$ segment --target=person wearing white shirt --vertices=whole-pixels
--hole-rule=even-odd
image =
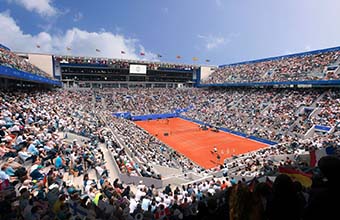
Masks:
[[[137,190],[135,197],[136,201],[140,201],[141,197],[144,197],[146,194],[147,193],[141,190]]]
[[[164,202],[166,205],[166,207],[169,207],[171,204],[173,199],[170,198],[173,198],[167,195],[165,195]]]
[[[202,186],[201,190],[203,193],[207,191],[209,188],[209,187],[205,182]]]
[[[211,187],[206,191],[212,195],[214,195],[216,191],[215,190],[213,187]]]
[[[25,147],[20,151],[18,152],[18,156],[24,161],[29,160],[27,159],[32,159],[34,162],[35,158],[28,152],[27,152]]]
[[[91,201],[93,201],[96,195],[96,190],[95,192],[94,188],[90,187],[88,191],[88,195]]]
[[[15,144],[18,145],[24,142],[24,140],[23,135],[18,135],[15,141]]]
[[[136,200],[134,195],[132,195],[130,199],[129,210],[130,210],[130,214],[132,214],[137,207],[138,203]]]
[[[148,197],[144,197],[142,201],[141,208],[143,209],[141,210],[148,211],[148,208],[150,204],[151,206],[151,201]]]
[[[93,181],[92,180],[88,180],[90,181],[87,181],[87,183],[85,187],[85,193],[88,194],[89,194],[90,190],[90,188],[92,188]]]

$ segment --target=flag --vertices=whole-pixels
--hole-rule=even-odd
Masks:
[[[310,151],[310,167],[315,167],[317,163],[316,155],[315,151],[317,150],[314,149]]]
[[[176,57],[177,59],[181,59],[181,56],[177,55]]]
[[[290,176],[293,181],[297,181],[301,183],[304,186],[308,188],[309,187],[312,185],[312,174],[308,174],[298,170],[291,168],[279,167],[279,173],[285,174],[289,176]]]
[[[310,152],[310,166],[312,167],[316,167],[318,162],[321,158],[325,156],[334,154],[334,148],[331,146],[328,147],[320,149],[312,150]]]
[[[163,56],[159,54],[158,55],[157,53],[157,57],[160,58]]]
[[[96,52],[102,52],[98,49],[96,49]]]
[[[66,48],[68,51],[73,50],[69,47],[66,47]]]
[[[140,53],[141,56],[145,56],[145,53],[143,52]]]
[[[125,54],[125,51],[121,51],[121,54]]]
[[[37,48],[41,48],[41,46],[40,45],[36,45]]]
[[[198,61],[198,58],[197,57],[193,57],[192,60],[194,61]]]
[[[206,62],[210,62],[210,60],[208,59],[205,60]]]

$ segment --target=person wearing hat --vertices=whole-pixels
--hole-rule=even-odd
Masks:
[[[5,136],[9,134],[5,131],[7,130],[6,126],[2,126],[0,132],[0,137],[1,139],[5,137]]]

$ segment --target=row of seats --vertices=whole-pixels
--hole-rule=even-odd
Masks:
[[[312,54],[293,56],[257,62],[251,62],[243,64],[227,65],[215,70],[203,83],[207,84],[222,83],[232,83],[255,82],[275,82],[294,81],[317,80],[335,80],[340,78],[340,76],[333,71],[326,71],[326,68],[331,65],[338,65],[340,52],[339,50],[335,51],[320,52],[316,54]]]

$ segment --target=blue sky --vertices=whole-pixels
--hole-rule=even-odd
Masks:
[[[204,59],[210,59],[212,64],[225,64],[240,61],[336,46],[340,46],[340,0],[287,0],[283,1],[273,0],[106,0],[90,1],[82,0],[0,0],[0,42],[17,51],[37,52],[61,54],[111,57],[137,59],[157,59],[157,53],[162,55],[161,61],[188,63],[193,63],[192,57],[199,57],[198,63],[204,63]],[[140,57],[139,52],[146,52],[146,57]],[[182,60],[176,60],[176,55],[182,55]],[[127,51],[125,55],[120,54],[121,50]],[[71,47],[72,51],[67,51],[65,47]],[[95,52],[96,48],[100,49],[101,53]],[[40,48],[35,47],[39,44]]]

